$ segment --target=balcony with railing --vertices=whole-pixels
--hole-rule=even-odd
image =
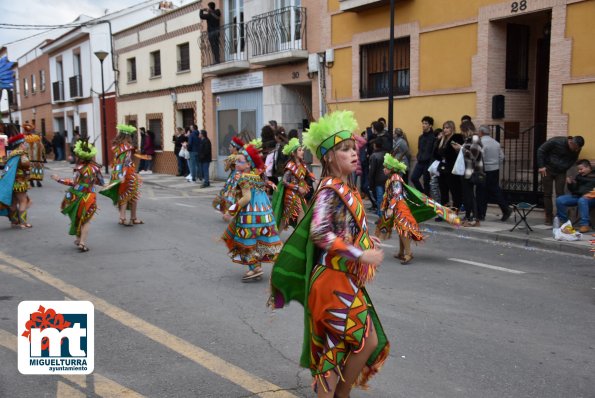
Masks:
[[[71,98],[79,98],[83,96],[82,93],[82,79],[81,75],[76,75],[69,78],[70,99]]]
[[[54,102],[63,101],[64,101],[64,85],[63,81],[56,81],[52,83],[52,87],[53,97]]]
[[[233,23],[221,26],[216,32],[212,32],[202,31],[200,39],[200,44],[202,60],[203,72],[217,75],[232,72],[246,70],[250,67],[247,58],[247,53],[245,31],[245,23]]]
[[[390,4],[390,0],[339,0],[340,10],[343,11],[355,11],[355,12],[367,10],[373,8],[382,6]]]
[[[303,7],[297,7],[289,6],[259,15],[254,16],[247,26],[250,49],[250,62],[255,64],[270,65],[308,59],[308,54],[306,47],[306,9]]]

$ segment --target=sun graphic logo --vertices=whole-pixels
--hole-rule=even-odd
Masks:
[[[92,303],[87,301],[22,301],[18,307],[18,369],[23,374],[90,374],[94,367],[94,307]]]

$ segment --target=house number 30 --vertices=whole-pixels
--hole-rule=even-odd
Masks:
[[[511,3],[511,13],[516,13],[520,11],[525,11],[527,8],[527,2],[526,0],[522,0],[518,2],[516,1]]]

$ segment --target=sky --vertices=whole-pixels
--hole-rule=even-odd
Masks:
[[[105,14],[105,10],[111,13],[141,2],[143,0],[54,0],[50,1],[44,0],[18,0],[14,1],[0,0],[0,23],[19,24],[27,25],[36,24],[50,25],[70,23],[82,14],[92,17],[99,17]],[[65,31],[61,30],[42,35],[20,42],[8,45],[9,58],[12,62],[47,38],[56,37]],[[30,30],[12,30],[0,28],[0,47],[13,41],[44,31]],[[174,5],[179,5],[179,1],[174,1]]]

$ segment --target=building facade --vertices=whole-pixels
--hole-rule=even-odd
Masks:
[[[197,44],[199,39],[199,16],[200,2],[194,2],[163,15],[131,27],[115,35],[114,40],[116,59],[119,72],[119,93],[117,99],[117,123],[126,123],[151,130],[156,136],[155,142],[157,152],[154,158],[153,171],[162,173],[177,174],[177,161],[173,152],[174,146],[172,139],[177,127],[187,127],[196,123],[200,129],[204,128],[204,114],[200,52]]]
[[[41,47],[50,42],[46,41],[31,50],[18,59],[18,72],[20,88],[19,92],[20,114],[21,121],[24,123],[29,123],[35,126],[35,131],[44,135],[51,141],[54,132],[52,124],[51,86],[49,83],[49,60],[48,55],[42,52]]]
[[[535,167],[535,150],[548,138],[561,135],[583,135],[586,142],[580,157],[595,159],[595,134],[590,128],[589,105],[595,98],[595,45],[588,27],[591,16],[595,15],[595,2],[575,0],[546,0],[524,1],[473,0],[455,4],[447,0],[395,0],[395,19],[394,86],[394,127],[401,127],[408,135],[413,154],[417,151],[417,138],[421,131],[421,118],[425,115],[434,116],[436,127],[442,127],[443,121],[452,120],[458,125],[462,115],[471,115],[475,123],[492,125],[494,133],[504,145],[508,160],[503,174],[504,184],[521,185],[526,190],[539,190]],[[385,0],[327,0],[323,2],[324,11],[324,46],[333,50],[334,62],[329,70],[326,100],[330,109],[350,109],[354,111],[362,130],[374,120],[388,114],[388,49],[390,18],[389,2]]]
[[[209,32],[205,23],[203,23],[200,44],[203,65],[205,101],[205,121],[206,129],[215,133],[217,161],[217,176],[225,177],[223,161],[228,154],[229,141],[234,134],[246,139],[259,137],[262,126],[274,119],[287,130],[294,129],[300,131],[320,113],[318,69],[318,60],[320,23],[319,2],[314,0],[223,0],[216,3],[221,12],[220,26],[216,32]],[[311,56],[313,60],[310,69],[308,60]]]

